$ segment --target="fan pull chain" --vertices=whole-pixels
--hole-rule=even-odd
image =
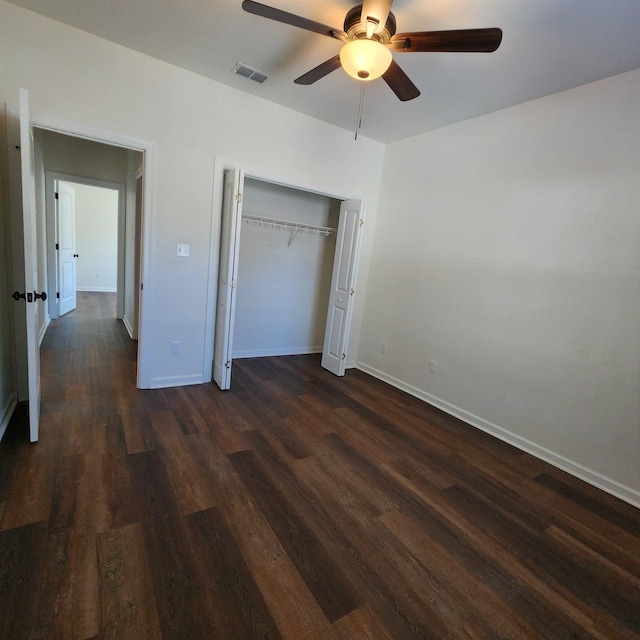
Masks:
[[[355,140],[357,140],[358,132],[361,127],[362,123],[362,117],[364,101],[366,82],[362,80],[361,84],[361,88],[358,112],[357,122],[355,134]]]

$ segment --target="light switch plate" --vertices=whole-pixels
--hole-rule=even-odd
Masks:
[[[177,253],[176,255],[180,257],[188,257],[189,255],[189,250],[190,248],[188,244],[178,244],[177,247]]]

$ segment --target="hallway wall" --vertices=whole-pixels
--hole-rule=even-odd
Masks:
[[[75,191],[76,221],[77,285],[77,291],[105,291],[116,292],[118,283],[118,192],[114,190],[74,183],[70,183]]]

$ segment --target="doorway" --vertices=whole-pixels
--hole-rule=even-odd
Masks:
[[[238,265],[238,282],[232,359],[251,357],[322,353],[340,207],[338,199],[246,177],[245,181]]]
[[[141,233],[142,210],[137,192],[144,162],[144,152],[44,129],[35,129],[38,133],[42,148],[42,163],[45,175],[47,287],[51,293],[48,302],[49,317],[53,320],[74,307],[72,296],[76,290],[116,292],[116,317],[122,320],[133,340],[138,338],[139,281]],[[76,206],[75,220],[63,239],[60,217],[63,203],[58,196],[62,184],[72,188]],[[60,263],[68,257],[66,269]],[[75,287],[68,282],[75,279]],[[72,288],[72,292],[65,292],[65,288]]]
[[[126,265],[122,259],[125,255],[120,246],[125,234],[125,186],[107,182],[52,172],[47,172],[48,213],[47,222],[49,277],[48,289],[57,293],[49,297],[49,312],[51,320],[76,309],[76,292],[107,292],[117,294],[114,316],[123,319],[124,301],[123,281]]]
[[[361,200],[345,200],[329,197],[320,207],[325,210],[322,226],[317,219],[307,222],[257,215],[251,211],[243,212],[245,204],[264,207],[269,198],[264,195],[252,200],[246,198],[251,190],[246,187],[253,180],[271,182],[260,178],[249,177],[245,180],[244,170],[239,169],[224,170],[222,206],[222,219],[213,365],[213,378],[220,388],[225,390],[230,388],[235,335],[237,291],[241,284],[238,279],[243,220],[274,227],[281,227],[290,232],[289,248],[299,231],[323,231],[326,236],[335,234],[335,250],[331,260],[320,259],[319,263],[331,264],[330,286],[327,297],[315,295],[316,299],[324,299],[324,318],[322,352],[322,366],[338,376],[344,375],[346,366],[346,353],[353,306],[361,234],[363,204]],[[288,284],[297,278],[286,267],[280,270],[280,278],[266,279],[262,277],[256,280],[268,289],[263,297],[277,297],[273,294],[283,282]],[[298,195],[301,190],[285,185],[272,184],[266,191],[283,190]],[[339,205],[337,228],[327,226],[333,209],[333,221]],[[295,310],[295,299],[289,304],[286,290],[280,299],[285,300],[291,309]],[[287,316],[276,307],[275,313],[281,320]],[[308,346],[304,350],[296,349],[294,353],[312,353]]]

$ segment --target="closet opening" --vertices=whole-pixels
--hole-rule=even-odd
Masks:
[[[351,201],[247,176],[239,169],[225,171],[214,349],[213,378],[222,390],[230,388],[232,360],[236,358],[322,353],[322,366],[338,375],[344,375],[346,363],[346,347],[351,315],[361,226],[362,200]]]
[[[232,358],[322,353],[341,201],[329,197],[278,185],[251,178],[245,178],[239,247],[234,339]]]

